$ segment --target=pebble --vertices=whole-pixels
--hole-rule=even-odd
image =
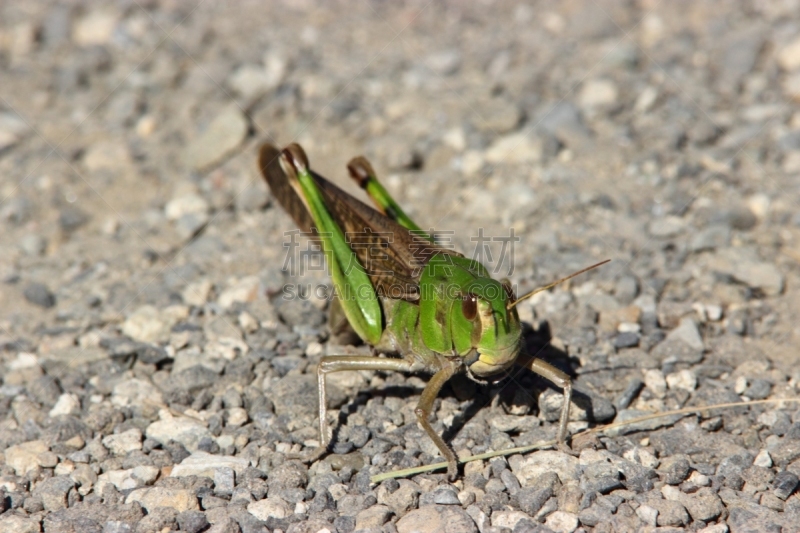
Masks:
[[[102,439],[103,445],[113,454],[119,456],[125,456],[128,452],[142,449],[142,440],[143,436],[141,430],[137,428],[133,428],[121,433],[107,436]]]
[[[492,98],[494,99],[480,102],[477,108],[477,114],[474,124],[477,129],[494,135],[503,134],[510,132],[517,128],[522,118],[522,113],[518,105],[503,98]]]
[[[543,156],[543,144],[540,138],[531,132],[526,130],[514,133],[510,133],[498,138],[488,147],[483,155],[483,159],[487,162],[494,164],[521,164],[539,162]]]
[[[506,528],[509,530],[513,530],[521,520],[533,520],[531,516],[525,513],[518,511],[496,511],[492,513],[491,520],[492,526],[498,528]]]
[[[210,525],[206,516],[202,511],[188,510],[180,513],[177,517],[177,521],[180,528],[180,531],[188,533],[199,533],[208,529]]]
[[[356,530],[366,530],[374,528],[381,528],[389,519],[391,515],[391,510],[386,506],[378,504],[372,506],[357,513],[356,518]]]
[[[197,451],[199,443],[204,439],[210,439],[211,435],[207,427],[201,421],[186,417],[173,417],[167,410],[161,410],[159,413],[161,420],[154,422],[148,426],[145,432],[146,437],[165,444],[170,441],[174,441],[183,445],[188,451],[193,452]]]
[[[239,67],[228,78],[227,83],[231,88],[235,92],[241,96],[248,102],[252,102],[259,98],[275,87],[281,81],[282,75],[279,77],[270,74],[263,66],[247,64]]]
[[[41,531],[39,520],[9,513],[0,516],[0,533],[40,533]]]
[[[31,283],[23,290],[23,295],[27,301],[35,305],[46,309],[54,307],[56,304],[56,298],[52,291],[44,284],[40,283]]]
[[[398,533],[434,533],[444,531],[455,533],[478,533],[476,523],[468,512],[472,508],[480,510],[473,505],[466,512],[459,507],[451,505],[444,506],[436,505],[429,505],[412,511],[399,519],[396,524]],[[484,519],[487,523],[489,519]]]
[[[53,418],[65,415],[72,415],[80,412],[81,406],[80,399],[76,394],[68,393],[62,393],[59,397],[52,409],[49,412],[49,416]]]
[[[605,79],[589,80],[584,83],[578,95],[578,100],[580,107],[586,111],[592,111],[598,108],[610,107],[618,103],[619,93],[616,85],[613,81]]]
[[[800,69],[800,36],[780,49],[777,57],[778,63],[783,70],[792,71]]]
[[[172,200],[165,206],[165,213],[168,219],[175,221],[175,226],[178,233],[183,240],[188,240],[196,236],[201,229],[204,228],[210,219],[210,206],[204,198],[196,194],[189,194]]]
[[[634,378],[630,380],[625,388],[619,395],[614,402],[614,406],[619,410],[628,408],[635,398],[637,397],[641,390],[645,385],[642,379]]]
[[[204,279],[199,281],[188,284],[181,293],[183,302],[189,305],[197,307],[203,307],[207,302],[214,284],[209,279]]]
[[[40,235],[33,234],[27,235],[20,240],[20,247],[28,256],[37,257],[43,255],[47,247],[47,239]],[[2,134],[0,132],[0,144],[2,144],[1,138]],[[2,150],[1,146],[0,150]]]
[[[580,467],[578,459],[574,457],[561,452],[545,450],[530,455],[519,462],[512,465],[512,471],[518,479],[522,487],[530,487],[542,474],[553,472],[557,474],[562,483],[566,483],[570,481],[577,481]]]
[[[249,126],[247,120],[237,106],[231,105],[220,112],[209,124],[205,131],[190,142],[185,154],[185,161],[188,166],[199,171],[203,171],[219,163],[242,144],[247,134]]]
[[[668,500],[655,499],[647,500],[647,504],[658,511],[657,522],[657,526],[678,527],[684,527],[689,523],[690,519],[689,515],[686,509],[680,502]]]
[[[53,460],[54,455],[49,451],[49,447],[42,441],[30,441],[9,447],[4,451],[5,459],[5,463],[16,471],[17,476],[23,476],[37,467],[52,463],[53,467],[58,461],[57,457]]]
[[[89,220],[89,215],[74,205],[61,208],[61,213],[58,217],[58,226],[66,233],[71,233],[85,225]]]
[[[655,346],[651,352],[652,356],[663,362],[672,362],[692,364],[697,364],[703,360],[703,351],[693,347],[682,340],[682,333],[687,333],[688,329],[671,338],[667,338]]]
[[[112,484],[117,490],[126,491],[142,487],[146,485],[150,485],[158,478],[160,471],[156,466],[141,465],[130,469],[120,470],[110,470],[99,475],[96,480],[95,485],[97,493],[102,493],[106,484]]]
[[[646,86],[638,95],[634,105],[634,110],[638,113],[643,114],[649,112],[653,107],[659,96],[658,90],[651,86]]]
[[[693,233],[689,241],[689,249],[696,253],[706,251],[711,251],[729,246],[731,239],[731,231],[730,226],[723,224],[714,224]]]
[[[105,45],[110,41],[113,33],[118,23],[117,15],[112,11],[95,10],[90,12],[76,21],[73,27],[72,34],[73,41],[80,46],[88,47],[95,45]]]
[[[424,493],[419,496],[419,505],[431,505],[435,504],[442,505],[462,505],[458,497],[458,492],[453,486],[441,486],[432,491]]]
[[[34,497],[41,498],[45,511],[52,512],[67,508],[68,504],[67,498],[69,491],[75,487],[75,482],[68,476],[55,476],[44,480],[37,484],[32,493]]]
[[[151,406],[161,406],[164,402],[161,391],[150,382],[143,379],[134,378],[122,381],[115,385],[112,391],[111,398],[111,404],[121,407],[150,405]]]
[[[667,384],[665,377],[662,371],[657,369],[649,369],[644,372],[644,376],[643,378],[645,385],[656,398],[663,398],[666,396]]]
[[[165,214],[168,219],[174,221],[188,215],[197,214],[207,215],[210,209],[209,203],[201,196],[195,193],[191,193],[173,199],[168,202],[165,207]]]
[[[680,370],[682,371],[666,375],[666,383],[670,390],[685,390],[689,392],[694,391],[697,387],[697,378],[694,372],[687,370]]]
[[[228,410],[227,415],[226,422],[228,426],[233,427],[239,427],[245,424],[248,420],[248,416],[247,411],[243,408],[232,408]]]
[[[562,101],[552,106],[547,106],[542,112],[541,116],[537,116],[534,121],[540,129],[552,135],[569,148],[575,150],[587,145],[591,135],[583,120],[581,113],[571,102]]]
[[[169,339],[171,327],[177,322],[177,317],[171,317],[169,313],[162,311],[151,305],[145,305],[138,308],[130,314],[122,324],[122,333],[133,339],[142,342],[155,344],[166,343]]]
[[[782,500],[787,500],[790,495],[794,493],[795,489],[800,485],[800,480],[797,474],[787,470],[783,470],[777,474],[772,482],[773,494]]]
[[[693,520],[707,522],[715,520],[722,516],[725,511],[725,507],[719,496],[710,488],[704,487],[691,494],[683,493],[677,487],[669,486],[662,487],[662,493],[665,499],[681,503],[686,509]]]
[[[236,303],[245,303],[255,301],[261,292],[261,282],[257,276],[249,276],[235,281],[220,293],[217,302],[223,309],[228,309]]]
[[[292,515],[293,511],[290,505],[278,496],[271,496],[271,497],[258,501],[247,504],[247,511],[260,520],[266,521],[270,518],[283,519]]]
[[[784,277],[782,272],[772,263],[761,261],[748,252],[744,252],[734,248],[728,248],[719,251],[712,260],[710,266],[718,272],[732,276],[736,280],[762,292],[767,296],[774,296],[780,294],[784,287]]]
[[[545,525],[552,530],[558,533],[571,533],[577,529],[579,525],[579,520],[577,515],[569,512],[560,511],[556,511],[547,516],[545,521]]]
[[[198,500],[195,494],[192,490],[184,489],[173,489],[161,487],[150,487],[137,489],[130,493],[125,500],[126,505],[136,501],[145,509],[151,513],[156,507],[169,507],[179,512],[190,510],[199,510],[199,505]]]
[[[640,339],[640,335],[638,332],[630,331],[625,331],[627,332],[622,332],[615,336],[614,339],[613,344],[616,349],[621,349],[635,347],[639,345]]]

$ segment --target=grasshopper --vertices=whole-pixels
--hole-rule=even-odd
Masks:
[[[435,399],[443,385],[457,373],[466,373],[475,381],[502,377],[514,364],[531,370],[563,389],[563,403],[556,440],[561,448],[565,446],[572,390],[570,376],[545,361],[520,352],[522,330],[516,305],[524,299],[599,265],[595,265],[516,299],[509,281],[494,281],[482,264],[436,244],[434,237],[415,224],[382,186],[368,160],[359,156],[348,163],[349,174],[375,203],[376,210],[359,201],[310,169],[308,158],[299,144],[292,144],[281,151],[267,143],[260,148],[259,167],[274,196],[302,231],[319,240],[332,278],[336,298],[331,303],[331,317],[340,310],[356,334],[377,351],[400,357],[329,355],[322,357],[317,368],[319,399],[319,423],[320,447],[306,458],[313,461],[326,453],[329,442],[325,374],[342,371],[364,370],[432,373],[415,410],[416,419],[446,460],[449,479],[457,476],[457,457],[429,422]]]

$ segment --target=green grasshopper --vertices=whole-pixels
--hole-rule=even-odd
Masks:
[[[380,352],[401,356],[392,358],[349,355],[329,355],[321,358],[318,369],[320,447],[306,458],[315,461],[327,451],[329,440],[326,398],[326,373],[353,370],[424,372],[433,373],[414,411],[419,423],[447,461],[449,478],[457,476],[457,456],[434,430],[429,421],[435,399],[445,383],[456,374],[466,372],[475,381],[501,376],[515,364],[537,373],[564,390],[557,437],[560,448],[565,446],[572,388],[570,376],[544,361],[520,352],[522,331],[516,305],[526,298],[601,264],[595,265],[516,299],[509,281],[493,280],[484,266],[436,243],[434,237],[420,228],[404,212],[377,179],[371,164],[361,156],[347,164],[351,176],[374,202],[377,210],[359,201],[310,169],[307,157],[300,145],[292,144],[281,151],[267,143],[260,148],[259,168],[276,198],[302,231],[319,240],[333,281],[336,297],[331,304],[331,317],[340,309],[357,336]]]

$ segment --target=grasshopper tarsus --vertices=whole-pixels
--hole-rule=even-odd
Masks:
[[[366,188],[369,181],[376,175],[373,168],[367,159],[362,156],[359,156],[352,159],[347,165],[348,171],[351,177],[362,189]]]

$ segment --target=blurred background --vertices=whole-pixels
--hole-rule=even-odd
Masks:
[[[673,2],[650,0],[328,2],[121,0],[89,2],[0,2],[0,440],[2,487],[0,531],[39,531],[42,521],[88,532],[87,520],[97,520],[99,532],[124,489],[156,490],[148,486],[196,450],[245,458],[255,469],[231,477],[217,478],[215,493],[186,481],[188,508],[153,495],[163,511],[126,515],[116,532],[173,529],[200,531],[209,524],[198,507],[229,506],[228,531],[352,531],[355,527],[402,531],[403,516],[436,531],[432,509],[470,531],[535,531],[514,525],[543,520],[554,530],[640,530],[648,525],[701,528],[719,521],[723,532],[797,527],[798,413],[779,409],[732,411],[645,435],[602,441],[601,464],[635,464],[639,478],[622,480],[557,454],[574,467],[542,480],[534,463],[477,463],[455,487],[459,505],[416,508],[437,484],[417,476],[415,486],[369,488],[369,474],[433,461],[437,453],[417,427],[412,408],[423,381],[398,375],[342,373],[328,392],[343,418],[339,450],[355,461],[343,466],[287,464],[283,453],[316,443],[314,365],[323,353],[345,353],[326,336],[325,300],[285,302],[276,297],[288,283],[318,287],[331,283],[306,242],[291,247],[293,223],[273,201],[255,166],[260,143],[302,143],[314,169],[358,196],[344,169],[351,156],[366,155],[396,199],[422,227],[444,232],[451,245],[526,291],[606,258],[613,262],[518,306],[523,320],[550,329],[557,362],[591,398],[591,413],[578,409],[571,430],[607,420],[695,404],[797,396],[800,253],[800,4],[795,0]],[[453,447],[462,455],[534,442],[553,430],[560,395],[529,375],[517,388],[496,385],[513,398],[495,402],[469,381],[446,388],[436,409],[437,430],[454,429]],[[671,484],[663,494],[649,481],[660,476]],[[290,268],[315,257],[299,277]],[[318,529],[289,527],[317,518]]]

